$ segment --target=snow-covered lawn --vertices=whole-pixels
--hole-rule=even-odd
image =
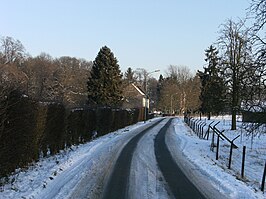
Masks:
[[[229,149],[226,143],[221,142],[220,155],[219,160],[215,161],[215,153],[210,150],[210,146],[211,140],[203,140],[198,138],[187,125],[183,123],[182,118],[175,118],[173,124],[172,131],[167,134],[166,141],[173,154],[174,158],[182,159],[180,166],[184,168],[186,174],[197,183],[201,183],[201,190],[205,190],[208,194],[214,192],[211,187],[204,187],[205,183],[211,183],[213,187],[229,198],[266,198],[266,193],[263,193],[259,190],[262,176],[263,168],[266,157],[266,136],[264,135],[259,138],[255,138],[252,149],[248,148],[250,141],[244,135],[235,142],[239,148],[233,150],[233,161],[231,170],[227,169]],[[93,172],[95,177],[92,177],[89,182],[85,181],[87,187],[92,187],[88,191],[93,192],[94,196],[97,196],[97,185],[105,180],[109,173],[101,172],[101,168],[107,168],[112,167],[105,162],[110,163],[113,157],[108,157],[108,151],[117,151],[117,155],[126,142],[124,141],[137,134],[139,130],[143,129],[145,125],[149,125],[149,122],[145,123],[139,123],[109,134],[88,143],[73,147],[55,156],[43,159],[26,170],[18,170],[14,175],[10,177],[10,181],[14,181],[0,188],[0,198],[53,198],[53,194],[60,193],[55,198],[65,198],[68,196],[76,196],[73,192],[73,188],[82,182],[84,176],[89,175],[88,171]],[[134,181],[136,176],[143,179],[135,181],[136,186],[139,186],[137,182],[149,182],[141,188],[150,190],[150,197],[154,196],[153,190],[157,189],[161,189],[161,198],[166,198],[167,194],[162,181],[154,187],[152,183],[156,178],[156,174],[151,173],[147,175],[142,175],[142,165],[150,167],[156,168],[153,156],[153,147],[149,149],[143,150],[142,154],[139,158],[144,162],[136,162],[137,154],[141,154],[141,149],[137,148],[132,162],[135,169],[130,181]],[[240,169],[238,165],[242,158],[241,153],[243,144],[246,144],[247,150],[245,180],[238,180]],[[140,141],[139,146],[152,145],[155,134],[151,133],[144,136]],[[220,129],[230,129],[228,120],[224,122],[224,118],[214,118],[222,121],[218,127]],[[233,137],[237,136],[241,132],[225,130],[226,135]],[[197,171],[200,175],[193,174],[193,170]],[[216,194],[212,198],[219,198]],[[150,163],[145,163],[146,159]]]
[[[240,179],[239,176],[241,165],[237,170],[237,163],[242,161],[242,148],[240,143],[244,144],[243,140],[249,138],[243,136],[242,140],[234,141],[239,148],[233,150],[233,170],[228,170],[229,146],[227,142],[220,141],[219,160],[216,160],[216,147],[213,153],[210,149],[211,139],[207,140],[199,139],[193,131],[185,129],[183,123],[180,123],[180,120],[176,120],[175,129],[177,140],[177,144],[184,154],[196,167],[199,170],[203,173],[203,176],[208,178],[208,181],[213,181],[213,182],[219,190],[230,198],[266,198],[266,193],[263,194],[259,189],[262,178],[266,151],[265,147],[266,145],[266,135],[262,136],[256,140],[253,144],[253,149],[251,150],[247,149],[247,154],[256,148],[260,148],[259,153],[257,149],[250,157],[246,157],[246,163],[245,180]],[[235,138],[241,131],[230,131],[229,120],[224,121],[225,117],[221,118],[215,118],[216,121],[221,121],[218,128],[222,130],[225,129],[225,134],[229,137]],[[253,164],[253,162],[257,162],[262,160],[263,166],[261,164]],[[252,174],[247,174],[249,172]]]
[[[201,119],[209,124],[213,121],[215,121],[212,126],[218,122],[221,122],[216,126],[220,131],[224,130],[223,134],[231,140],[239,136],[234,142],[238,147],[237,149],[233,149],[232,161],[230,171],[228,168],[229,163],[230,145],[228,141],[220,139],[219,158],[220,159],[216,160],[216,152],[217,148],[215,147],[213,152],[210,151],[210,146],[212,137],[212,133],[210,133],[209,141],[205,141],[208,143],[207,149],[209,149],[205,154],[213,163],[218,165],[221,168],[225,170],[225,172],[229,173],[236,178],[244,182],[255,192],[261,193],[260,188],[261,188],[263,173],[265,165],[266,159],[266,133],[258,133],[253,136],[247,133],[243,128],[240,116],[237,120],[237,130],[230,130],[231,126],[231,116],[220,116],[218,117],[212,117],[210,121],[209,121],[204,118]],[[246,146],[245,166],[244,173],[244,178],[241,178],[241,174],[243,151],[243,146]],[[203,131],[206,132],[207,130],[207,124]],[[217,141],[217,136],[215,136],[215,144]],[[266,193],[266,186],[264,191]],[[266,196],[264,193],[264,199]]]

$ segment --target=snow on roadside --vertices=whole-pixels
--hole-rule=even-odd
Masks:
[[[230,130],[231,126],[231,116],[226,115],[224,116],[220,116],[211,118],[211,121],[220,122],[217,127],[220,131],[224,130],[223,134],[231,140],[239,136],[234,142],[238,147],[237,149],[233,149],[232,161],[230,173],[240,179],[242,162],[243,146],[247,147],[246,148],[245,164],[244,177],[243,181],[251,187],[256,191],[260,190],[263,172],[266,160],[266,133],[259,133],[252,135],[246,132],[242,125],[241,116],[238,116],[237,121],[237,130]],[[219,160],[215,162],[222,167],[227,168],[229,162],[230,144],[226,141],[220,140]],[[211,123],[208,120],[207,123]]]
[[[71,194],[69,188],[69,187],[73,186],[80,181],[84,172],[84,168],[95,163],[94,159],[95,157],[94,153],[102,147],[105,146],[107,151],[117,146],[117,141],[125,137],[132,136],[137,133],[138,129],[144,128],[145,123],[141,122],[136,124],[106,135],[85,144],[81,144],[77,146],[73,146],[65,151],[62,151],[58,154],[54,156],[43,158],[34,165],[25,170],[18,170],[9,178],[12,182],[1,187],[0,192],[0,199],[15,198],[31,199],[36,198],[52,198],[53,194],[56,194],[55,191],[61,192],[58,198],[65,198],[66,196]],[[91,181],[92,185],[96,185]]]
[[[137,124],[106,135],[88,143],[75,146],[52,157],[44,158],[26,170],[19,170],[9,179],[16,179],[13,183],[7,184],[0,189],[0,199],[13,198],[33,199],[42,198],[52,198],[53,194],[59,194],[54,198],[75,198],[72,192],[78,191],[71,189],[81,183],[83,179],[91,170],[96,176],[102,173],[100,169],[103,165],[105,160],[109,160],[107,152],[117,150],[123,146],[125,140],[133,136],[147,124],[142,122]],[[221,149],[221,158],[217,162],[215,159],[215,153],[210,151],[210,140],[201,140],[181,121],[183,120],[178,118],[173,121],[175,131],[172,131],[166,138],[172,151],[183,159],[183,169],[189,168],[189,176],[194,179],[197,183],[202,185],[208,195],[218,199],[224,196],[228,198],[255,198],[259,199],[266,198],[265,194],[258,190],[258,185],[252,181],[250,175],[248,182],[237,180],[234,170],[226,169],[227,155],[223,155],[223,149]],[[158,183],[147,186],[150,196],[161,194],[162,198],[166,198],[167,196],[162,186],[163,182]],[[152,138],[156,135],[154,133],[145,135],[146,137],[140,145],[152,144]],[[265,151],[254,150],[255,159],[260,158],[265,160]],[[261,146],[265,148],[265,139],[261,138],[263,141],[254,142],[253,149]],[[90,178],[90,181],[84,181],[88,187],[93,187],[96,183],[96,178]],[[147,173],[149,183],[161,174]],[[151,154],[152,148],[146,150],[140,157],[144,159]],[[234,155],[238,160],[237,150],[234,150]],[[255,164],[253,160],[247,160],[249,164]],[[136,165],[141,167],[146,164],[143,162]],[[151,190],[155,187],[160,190],[156,192]],[[228,131],[228,136],[236,136]],[[226,128],[226,125],[221,124],[220,128]],[[54,193],[54,188],[60,193]],[[153,167],[149,161],[148,166]],[[199,178],[195,177],[198,173]],[[142,178],[141,182],[146,179]],[[136,174],[141,177],[139,173]]]
[[[209,183],[213,184],[220,192],[229,198],[250,198],[248,199],[257,198],[261,199],[266,198],[265,192],[264,194],[259,190],[259,186],[255,191],[254,187],[250,184],[237,179],[237,177],[232,170],[227,169],[226,164],[219,161],[215,160],[215,153],[210,150],[210,140],[200,140],[193,131],[183,123],[181,119],[175,119],[174,123],[175,127],[175,136],[172,135],[172,139],[175,141],[168,141],[171,142],[175,142],[171,145],[175,144],[182,151],[182,155],[194,165],[196,170],[208,179]],[[259,156],[263,154],[257,154],[256,158],[262,158]],[[259,171],[263,171],[261,167]],[[235,149],[233,154],[236,154]],[[262,172],[260,178],[260,180],[262,176]],[[219,156],[223,156],[222,154]]]

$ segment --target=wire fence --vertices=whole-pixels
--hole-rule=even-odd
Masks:
[[[251,186],[256,190],[260,189],[263,193],[265,190],[265,184],[266,162],[266,143],[260,143],[254,144],[254,139],[251,144],[248,144],[249,137],[246,137],[242,130],[233,132],[229,130],[231,125],[231,121],[221,118],[218,120],[207,121],[206,119],[201,119],[189,117],[184,117],[185,122],[195,133],[200,139],[210,140],[210,150],[215,153],[215,159],[219,165],[230,170],[236,178],[245,182]],[[241,128],[241,118],[237,118],[237,124],[238,128]],[[263,140],[256,139],[259,141]]]

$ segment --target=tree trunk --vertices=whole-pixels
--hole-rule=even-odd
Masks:
[[[207,116],[209,121],[211,118],[211,112],[208,112]]]
[[[232,110],[232,117],[231,130],[236,130],[236,111],[234,107]]]
[[[239,91],[238,90],[237,84],[236,69],[235,65],[234,64],[233,70],[233,74],[232,78],[233,82],[232,88],[233,86],[232,95],[232,115],[231,130],[236,130],[236,120],[237,104],[238,104],[237,101],[237,96]]]

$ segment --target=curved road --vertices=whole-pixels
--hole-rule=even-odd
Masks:
[[[178,198],[188,198],[192,199],[205,198],[193,184],[189,180],[178,166],[172,157],[170,152],[166,144],[165,140],[165,136],[168,131],[167,131],[171,124],[172,119],[166,119],[163,121],[160,120],[155,123],[139,133],[128,141],[129,142],[125,145],[116,161],[111,174],[108,181],[105,186],[103,198],[113,199],[117,199],[134,198],[130,192],[130,174],[132,167],[132,160],[134,152],[135,152],[139,142],[144,135],[156,131],[155,136],[154,142],[154,151],[158,167],[157,166],[158,172],[164,176],[159,180],[164,181],[169,197]],[[163,127],[160,129],[154,128],[159,125]],[[136,183],[144,183],[139,181]],[[153,147],[153,146],[145,146],[148,147]],[[168,120],[165,125],[166,120]]]
[[[172,157],[170,152],[166,144],[165,140],[165,136],[167,132],[167,131],[171,124],[171,120],[170,119],[167,123],[160,131],[157,135],[155,139],[155,144],[154,142],[156,159],[157,160],[159,167],[175,198],[185,199],[189,198],[191,199],[195,198],[196,199],[205,198],[199,191],[190,181],[185,175],[176,163]]]
[[[150,126],[143,131],[141,132],[131,139],[123,149],[119,156],[117,160],[111,176],[106,187],[106,189],[104,192],[104,197],[102,198],[111,199],[124,199],[128,197],[128,191],[130,170],[133,153],[136,147],[138,142],[145,133],[152,128],[158,124],[161,120],[158,121],[151,126]]]

